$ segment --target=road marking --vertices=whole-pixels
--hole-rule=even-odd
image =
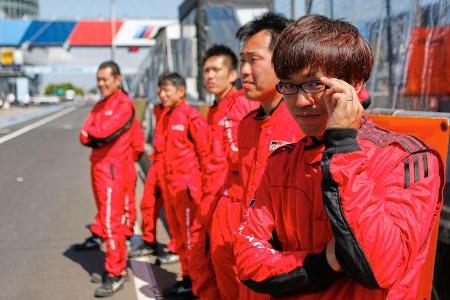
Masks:
[[[77,106],[73,106],[58,112],[54,114],[40,120],[34,123],[28,125],[18,130],[4,136],[0,138],[0,144],[4,143],[12,139],[32,130],[52,121],[61,117],[79,108]]]

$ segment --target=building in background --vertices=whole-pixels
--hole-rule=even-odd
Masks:
[[[193,96],[201,101],[208,101],[206,90],[203,84],[202,63],[203,54],[212,44],[225,44],[239,54],[239,43],[235,36],[237,29],[244,24],[265,12],[272,11],[274,7],[273,0],[235,0],[231,1],[213,0],[186,0],[179,6],[180,36],[181,43],[179,54],[184,58],[179,60],[181,64],[178,71],[182,70],[182,75],[186,77],[189,91],[189,87],[196,87],[195,91],[199,94]],[[185,57],[188,53],[191,57]]]
[[[39,0],[0,0],[0,11],[4,12],[4,17],[11,18],[34,17],[39,17]]]

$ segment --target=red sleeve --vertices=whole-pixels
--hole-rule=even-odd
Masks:
[[[131,100],[116,99],[111,105],[105,106],[103,111],[99,112],[95,115],[95,120],[88,125],[90,126],[86,128],[86,131],[90,137],[97,139],[107,139],[113,136],[128,126],[128,129],[131,125],[134,112]]]
[[[83,125],[80,131],[79,138],[80,143],[85,146],[90,147],[95,147],[95,145],[89,137],[87,130],[88,129],[92,121],[93,117],[93,115],[91,111],[86,118],[83,123]]]
[[[239,171],[240,165],[240,161],[238,151],[238,146],[239,130],[241,121],[251,112],[259,107],[260,105],[258,102],[247,100],[243,94],[238,95],[230,108],[225,120],[224,141],[224,153],[226,154],[230,167],[234,171]]]
[[[157,170],[154,164],[151,164],[148,170],[144,186],[144,189],[141,201],[141,214],[147,216],[152,215],[155,207],[156,200],[157,178],[156,174]],[[143,220],[143,222],[148,220]]]
[[[137,118],[134,118],[132,128],[133,128],[132,135],[132,144],[134,160],[139,160],[144,151],[144,140],[145,140],[144,136],[144,132],[142,128],[140,123]]]
[[[276,251],[272,245],[275,226],[274,214],[271,203],[276,203],[278,199],[271,199],[269,177],[267,171],[256,194],[254,201],[246,214],[247,218],[233,237],[233,242],[238,276],[243,283],[256,292],[269,294],[278,297],[298,293],[309,293],[326,289],[339,275],[331,269],[326,261],[325,251],[318,254],[311,254],[304,251]]]
[[[157,186],[161,186],[161,183],[163,179],[163,165],[157,153],[155,151],[153,154],[149,155],[149,158],[152,162],[151,167],[149,170],[149,175],[147,175],[147,177],[151,174],[153,174],[155,177],[156,184]],[[151,173],[150,174],[150,169],[153,172]]]
[[[232,120],[227,116],[225,120],[224,141],[224,153],[225,153],[231,170],[239,172],[240,166],[240,161],[238,147],[239,141],[238,143],[239,136],[238,132],[240,131],[242,119],[236,120],[238,119]]]
[[[334,129],[326,131],[325,138],[326,150],[322,159],[324,204],[332,225],[336,241],[336,256],[344,272],[352,278],[367,287],[376,288],[389,288],[415,266],[420,256],[426,255],[429,242],[429,235],[434,223],[438,221],[439,214],[442,203],[443,168],[440,159],[426,148],[416,152],[409,152],[398,144],[389,145],[378,157],[371,157],[369,164],[367,152],[361,148],[356,139],[356,130],[348,129]]]
[[[259,103],[246,99],[242,92],[234,99],[234,101],[229,109],[225,119],[224,142],[224,152],[227,158],[231,169],[237,171],[239,170],[238,143],[238,131],[239,125],[243,118],[252,111],[259,107]]]
[[[196,153],[200,166],[202,174],[206,174],[208,162],[209,146],[208,142],[207,123],[206,121],[197,111],[194,116],[190,118],[189,125],[189,135],[194,145]]]
[[[81,129],[80,132],[79,139],[81,144],[86,145],[90,144],[89,143],[89,138],[87,132],[83,129]]]

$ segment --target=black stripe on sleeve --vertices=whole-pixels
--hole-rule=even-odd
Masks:
[[[332,153],[324,153],[321,165],[323,173],[322,184],[324,207],[327,213],[335,237],[336,243],[335,253],[338,261],[341,266],[344,273],[351,278],[364,286],[368,288],[379,288],[379,286],[371,266],[352,229],[347,220],[343,210],[341,196],[339,187],[332,177],[330,170],[330,161],[333,155]]]
[[[413,156],[414,166],[414,183],[417,183],[420,179],[420,175],[419,158],[419,154],[415,153]]]
[[[422,156],[423,168],[424,172],[424,176],[425,178],[428,177],[428,172],[429,172],[428,168],[428,164],[427,153],[423,153]]]
[[[407,157],[404,159],[405,175],[405,189],[409,188],[410,184],[410,168],[409,157]]]
[[[115,132],[109,136],[104,138],[96,138],[92,136],[89,135],[89,139],[94,143],[98,146],[97,147],[107,144],[111,142],[118,137],[123,133],[130,128],[133,122],[134,116],[135,114],[133,109],[131,116],[127,122],[120,128]]]
[[[112,163],[110,165],[110,174],[112,179],[114,180],[115,178],[114,171],[114,167]]]

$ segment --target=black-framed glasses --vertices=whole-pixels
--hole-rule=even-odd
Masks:
[[[322,92],[329,88],[329,87],[324,84],[320,81],[316,80],[317,81],[313,81],[305,82],[300,84],[290,83],[284,83],[280,81],[276,86],[276,90],[281,94],[286,95],[293,95],[298,93],[300,87],[305,93],[309,93],[312,94]]]

